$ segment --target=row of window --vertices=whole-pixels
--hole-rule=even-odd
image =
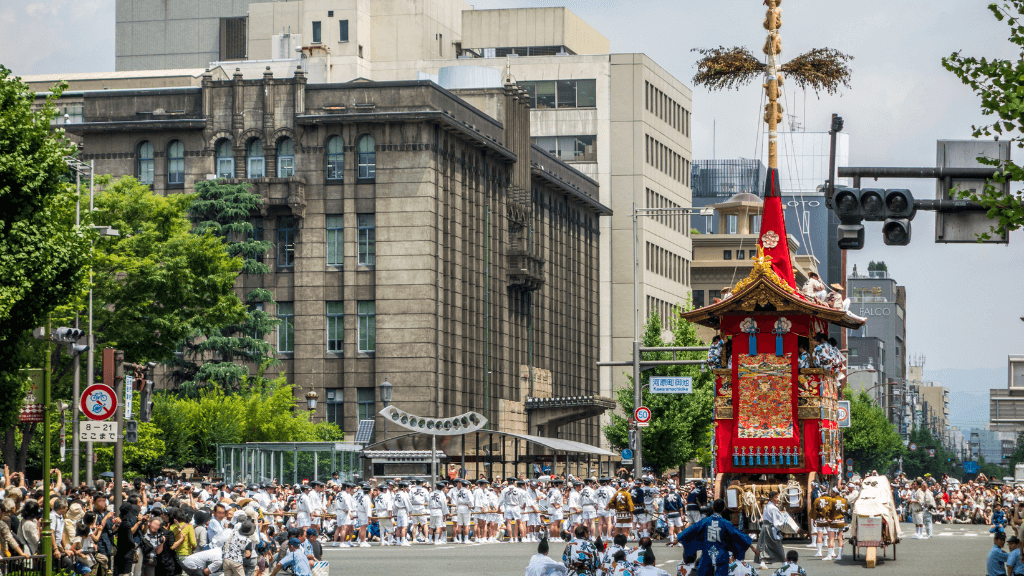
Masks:
[[[727,214],[725,217],[725,230],[719,232],[726,234],[738,234],[739,214]],[[761,226],[761,215],[757,214],[748,216],[749,234],[758,234]],[[705,224],[707,233],[711,233],[712,227],[712,216],[705,216]]]
[[[690,112],[667,95],[649,82],[645,81],[645,109],[655,115],[685,136],[690,137]]]
[[[357,265],[372,266],[376,264],[376,245],[375,214],[371,213],[357,214]],[[297,232],[295,219],[291,217],[279,217],[277,223],[277,267],[282,268],[293,267],[295,260],[295,247]],[[331,266],[343,266],[344,250],[344,216],[337,214],[328,214],[326,218],[326,242],[327,246],[326,265]],[[264,241],[264,231],[262,218],[251,221],[252,229],[246,238],[260,242]],[[262,257],[257,257],[257,261],[262,261]]]
[[[670,228],[680,234],[689,235],[688,216],[681,214],[676,215],[652,215],[651,218],[657,222]],[[666,209],[682,209],[682,207],[651,189],[647,187],[646,194],[647,208]]]
[[[338,425],[342,430],[346,429],[344,425],[344,388],[325,389],[325,399],[326,421]],[[375,397],[376,390],[373,386],[356,388],[357,421],[366,420],[372,420],[376,418]]]
[[[371,353],[375,351],[376,335],[375,301],[357,301],[357,344],[359,353]],[[327,352],[336,353],[343,353],[344,339],[344,302],[326,302]],[[295,315],[293,302],[277,302],[277,318],[280,322],[277,331],[277,348],[279,353],[293,353],[295,342]]]
[[[345,43],[349,41],[349,20],[339,20],[339,42]],[[321,43],[322,39],[322,21],[312,21],[312,43],[317,44]]]
[[[645,134],[646,152],[646,162],[650,165],[686,186],[690,186],[690,161],[678,154],[670,148],[651,136]]]
[[[596,162],[596,135],[578,135],[572,136],[537,137],[531,139],[534,144],[556,157],[565,161]]]
[[[332,136],[326,141],[325,174],[328,183],[339,183],[343,181],[344,169],[344,142],[340,136]],[[375,140],[371,135],[365,134],[359,137],[357,145],[357,179],[362,180],[374,180],[376,171]],[[172,185],[184,185],[185,150],[182,141],[174,140],[168,144],[166,153],[167,165],[167,184]],[[246,146],[246,178],[266,178],[266,156],[262,140],[254,139]],[[276,175],[279,179],[295,176],[295,148],[292,139],[286,137],[277,141],[276,152],[277,164]],[[216,156],[215,165],[217,178],[236,178],[236,173],[234,153],[230,140],[223,139],[216,144],[215,151]],[[147,140],[137,146],[137,172],[140,182],[151,185],[154,181],[155,153],[153,144]]]
[[[646,245],[646,270],[655,273],[681,284],[689,285],[690,263],[687,259],[649,242]]]
[[[735,252],[735,256],[736,260],[743,260],[748,257],[752,259],[756,257],[756,249],[749,250],[723,250],[723,260],[733,260],[733,252]]]
[[[529,94],[531,108],[536,109],[569,108],[596,108],[596,80],[592,79],[579,80],[525,81],[517,84]]]
[[[647,310],[647,317],[650,318],[654,313],[658,314],[661,320],[663,328],[668,329],[672,329],[675,325],[676,318],[672,313],[674,306],[668,302],[648,295],[646,298]]]

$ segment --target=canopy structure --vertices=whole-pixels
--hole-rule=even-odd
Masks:
[[[338,472],[341,480],[352,481],[359,473],[359,453],[361,446],[357,444],[338,442],[299,442],[295,443],[255,442],[243,444],[217,444],[216,479],[228,482],[258,483],[274,481],[295,484],[305,480],[318,480],[325,481],[331,478],[333,472]]]
[[[602,448],[574,441],[498,431],[481,430],[476,432],[455,436],[436,436],[437,450],[447,455],[449,459],[467,470],[467,478],[519,475],[523,473],[530,477],[536,476],[534,464],[541,468],[550,467],[553,473],[586,477],[601,475],[611,476],[621,461],[618,454]],[[431,446],[431,434],[415,432],[366,446],[363,451],[364,455],[379,451],[429,451]],[[385,475],[372,470],[369,475]]]

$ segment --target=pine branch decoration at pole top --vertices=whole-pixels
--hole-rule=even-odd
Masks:
[[[824,48],[814,49],[798,56],[785,64],[780,64],[779,59],[782,50],[780,30],[782,24],[780,0],[765,0],[768,10],[763,24],[768,33],[763,49],[767,62],[758,61],[748,49],[743,47],[702,49],[694,49],[703,56],[697,63],[698,72],[693,79],[694,84],[704,86],[710,90],[732,89],[747,85],[763,73],[768,103],[765,109],[765,121],[769,126],[769,168],[777,168],[777,127],[784,111],[778,101],[783,83],[783,75],[792,79],[799,88],[835,94],[842,85],[849,89],[851,72],[847,64],[853,57],[834,49]]]

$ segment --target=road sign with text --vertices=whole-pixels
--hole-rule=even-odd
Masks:
[[[96,422],[88,421],[81,421],[79,425],[78,433],[80,442],[93,442],[116,443],[118,434],[118,427],[117,422],[111,421]]]
[[[650,377],[650,393],[680,394],[688,394],[692,393],[692,377]]]

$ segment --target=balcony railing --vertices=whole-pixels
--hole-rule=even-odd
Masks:
[[[513,287],[529,291],[538,290],[545,282],[544,259],[527,251],[519,249],[511,249],[508,253],[508,270],[509,284]]]
[[[25,557],[0,557],[0,575],[9,576],[44,576],[44,563],[45,557],[40,555]]]

